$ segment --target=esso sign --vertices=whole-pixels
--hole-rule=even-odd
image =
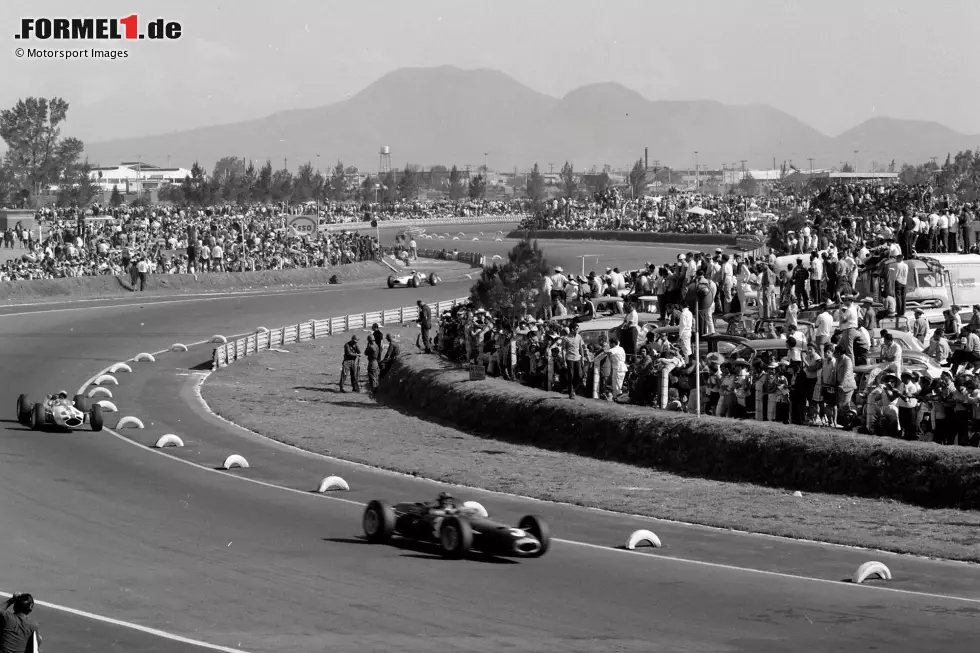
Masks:
[[[317,234],[318,230],[318,223],[316,219],[304,216],[297,216],[290,219],[288,225],[295,234],[301,236],[312,236]]]

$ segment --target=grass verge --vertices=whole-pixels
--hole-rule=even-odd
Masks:
[[[795,538],[809,539],[966,561],[980,561],[980,513],[953,509],[928,509],[895,501],[816,493],[793,498],[791,491],[751,484],[714,481],[489,438],[459,430],[448,424],[378,403],[365,394],[337,393],[341,349],[345,335],[286,347],[288,354],[269,352],[244,359],[211,375],[201,391],[213,410],[225,418],[271,438],[318,453],[441,481],[609,510]],[[392,329],[403,335],[403,351],[415,340],[415,329]],[[330,422],[330,430],[314,426]]]

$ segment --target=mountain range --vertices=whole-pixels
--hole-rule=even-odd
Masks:
[[[934,122],[873,118],[836,137],[827,136],[788,114],[765,104],[726,105],[713,101],[652,101],[613,81],[582,86],[559,98],[543,94],[494,69],[466,70],[445,66],[434,68],[404,68],[389,73],[347,100],[321,107],[283,111],[261,119],[150,136],[86,144],[86,155],[92,165],[111,165],[134,159],[139,151],[147,163],[188,167],[196,160],[208,170],[223,156],[251,157],[259,166],[268,157],[277,169],[286,162],[291,171],[321,155],[320,164],[326,170],[339,159],[364,171],[377,171],[381,146],[390,146],[392,167],[401,169],[405,164],[483,166],[485,153],[491,170],[524,170],[537,161],[544,171],[570,160],[578,171],[605,164],[626,169],[649,149],[649,161],[677,168],[693,167],[696,158],[702,166],[714,168],[746,160],[747,169],[768,169],[789,160],[798,168],[825,167],[857,162],[858,170],[870,170],[874,160],[880,172],[890,161],[917,163],[980,145],[980,135],[965,136]]]

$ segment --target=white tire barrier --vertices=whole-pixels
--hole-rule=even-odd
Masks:
[[[139,362],[155,362],[155,359],[153,355],[149,353],[144,352],[137,355],[134,359],[134,361]]]
[[[462,237],[464,237],[466,234],[463,232],[458,232],[457,236]]]
[[[496,242],[503,242],[503,239],[501,238],[497,238],[493,241]]]
[[[637,530],[632,533],[629,538],[626,545],[626,549],[631,550],[635,549],[641,544],[645,542],[655,548],[661,548],[662,544],[658,536],[650,530]]]
[[[322,479],[318,487],[318,493],[324,493],[328,491],[349,491],[349,485],[345,480],[337,476],[330,476]]]
[[[102,400],[97,402],[104,412],[108,412],[113,413],[118,412],[117,406],[110,401],[106,400]]]
[[[268,333],[269,329],[263,326],[261,326],[256,329],[256,333]]]
[[[880,562],[874,561],[870,561],[863,564],[857,569],[852,577],[852,582],[859,585],[872,576],[876,576],[881,579],[886,580],[892,580],[892,575],[887,566]]]
[[[457,241],[461,239],[457,236],[458,237],[453,237],[452,240]]]
[[[478,237],[474,237],[473,239],[472,237],[472,241],[479,241],[479,238]]]
[[[211,343],[220,344],[227,344],[227,338],[220,334],[218,335],[214,335],[211,339]]]
[[[141,420],[133,416],[126,416],[119,420],[116,426],[116,429],[120,429],[130,427],[139,429],[143,429],[144,426]]]
[[[502,257],[499,255],[494,255],[491,260],[502,260]]]
[[[246,459],[242,455],[234,454],[227,457],[223,463],[221,468],[228,470],[236,467],[243,468],[249,468],[249,465]]]
[[[110,367],[108,371],[112,374],[116,374],[120,372],[124,372],[131,373],[132,369],[128,364],[124,363],[117,363]]]
[[[102,387],[95,387],[90,390],[87,395],[90,399],[96,396],[106,396],[110,398],[113,398],[112,392],[108,388]]]
[[[440,235],[439,237],[438,235],[438,239],[445,239],[445,236]]]
[[[176,343],[171,346],[171,351],[184,351],[184,352],[188,351],[188,347],[185,345],[181,343]]]
[[[475,501],[465,501],[462,506],[466,509],[475,510],[479,516],[485,518],[489,517],[488,513],[484,506],[480,503]]]
[[[109,374],[103,374],[96,379],[93,383],[96,385],[110,384],[113,385],[119,385],[118,380],[113,376]]]
[[[177,436],[173,434],[165,434],[157,440],[154,446],[156,448],[163,448],[168,446],[183,447],[184,445],[183,441]]]

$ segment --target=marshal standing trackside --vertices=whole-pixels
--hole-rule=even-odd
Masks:
[[[22,18],[20,32],[14,35],[14,39],[35,40],[134,40],[147,38],[153,40],[175,40],[181,38],[182,28],[179,22],[158,18],[145,24],[145,33],[140,30],[140,20],[136,14],[120,18]]]

